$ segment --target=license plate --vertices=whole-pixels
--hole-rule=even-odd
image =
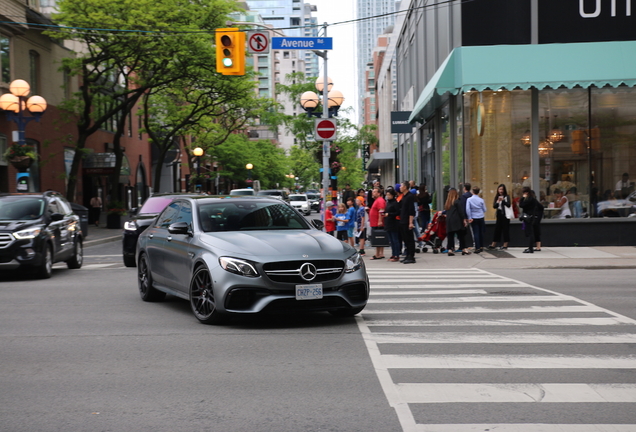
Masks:
[[[316,284],[312,285],[296,285],[296,300],[303,300],[322,299],[323,295],[322,284]]]

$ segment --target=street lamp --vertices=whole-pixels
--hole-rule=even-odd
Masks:
[[[248,171],[248,176],[247,183],[252,183],[252,179],[251,175],[252,171],[251,171],[253,168],[253,164],[249,163],[247,165],[246,163],[246,168]]]
[[[18,79],[10,83],[10,92],[0,96],[0,109],[5,110],[9,121],[13,121],[18,125],[17,137],[14,133],[13,142],[17,142],[19,146],[26,146],[25,131],[26,126],[31,120],[39,121],[47,106],[47,102],[43,97],[35,95],[27,99],[30,92],[30,85],[26,81]],[[18,169],[18,173],[16,177],[17,189],[18,192],[27,192],[29,175],[27,171],[33,160],[27,155],[19,154],[12,163]],[[25,116],[26,111],[30,112],[31,116]]]
[[[201,167],[200,159],[203,154],[204,154],[204,150],[199,147],[197,147],[193,149],[193,153],[197,158],[197,183],[198,181],[200,186],[200,165]],[[195,182],[195,191],[196,189],[197,184]]]
[[[325,60],[324,67],[324,77],[318,77],[315,82],[315,86],[318,91],[322,93],[322,114],[314,112],[321,101],[319,96],[314,91],[308,91],[302,94],[300,100],[300,104],[310,117],[312,116],[326,118],[337,116],[338,111],[344,101],[344,96],[340,91],[333,89],[333,81],[327,75],[327,65],[326,52],[322,55]],[[322,146],[323,195],[324,203],[329,199],[331,194],[329,186],[330,172],[329,159],[331,155],[330,141],[324,140]],[[322,212],[322,219],[325,223],[325,206]],[[332,189],[336,187],[335,183]],[[327,85],[323,85],[326,81]],[[335,179],[335,177],[330,178]]]

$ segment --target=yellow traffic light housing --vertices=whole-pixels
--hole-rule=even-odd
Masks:
[[[216,30],[216,67],[218,72],[224,75],[245,75],[245,43],[246,37],[244,32],[234,28],[221,28]]]

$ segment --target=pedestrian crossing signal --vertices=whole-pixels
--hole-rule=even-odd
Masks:
[[[224,75],[245,75],[245,45],[246,37],[244,32],[234,28],[221,28],[216,30],[216,67],[218,72]]]

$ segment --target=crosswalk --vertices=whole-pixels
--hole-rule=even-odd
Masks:
[[[372,291],[368,306],[356,319],[388,402],[395,410],[404,432],[629,432],[636,430],[636,321],[585,301],[478,269],[460,269],[402,270],[397,276],[394,270],[370,269],[369,274]]]

